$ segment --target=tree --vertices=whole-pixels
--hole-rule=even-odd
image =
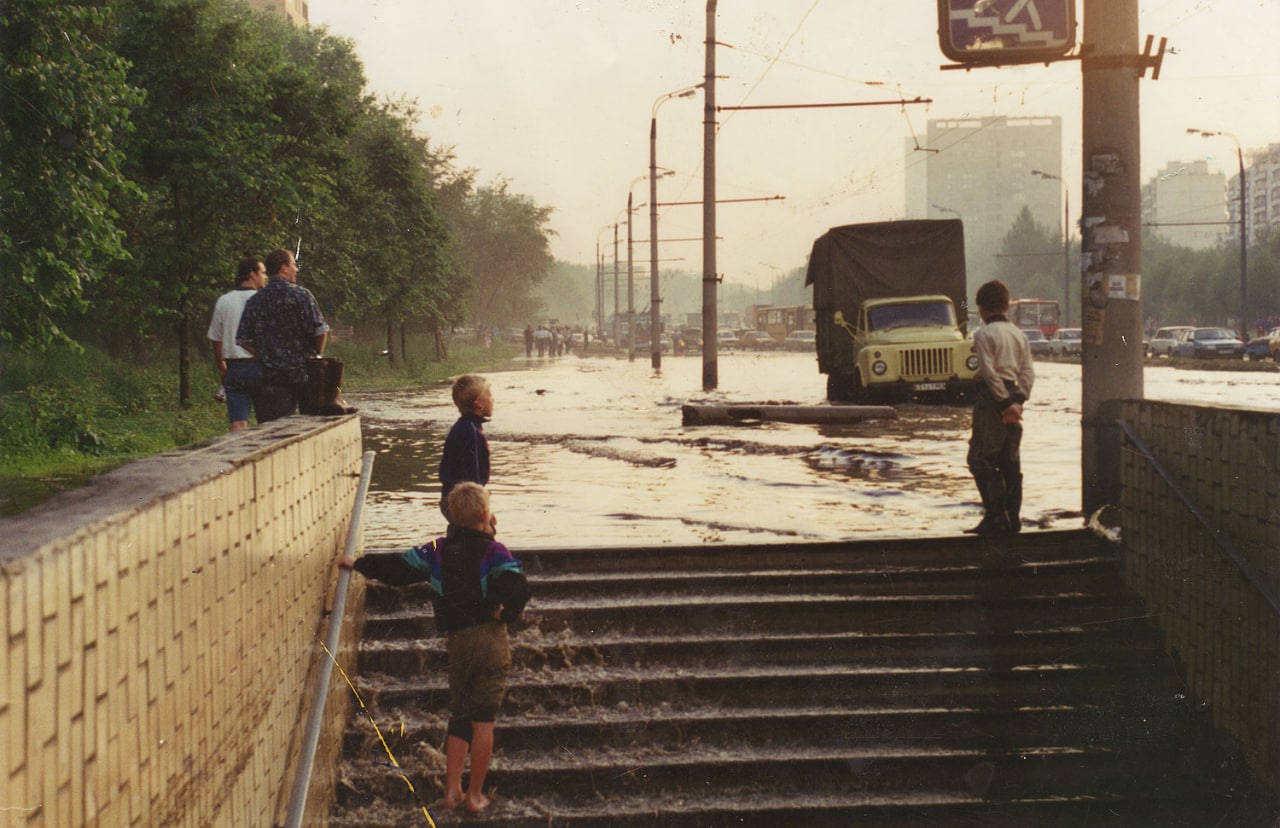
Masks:
[[[1035,221],[1028,207],[1024,205],[1005,237],[997,261],[997,276],[1008,285],[1013,298],[1034,298],[1055,299],[1060,302],[1065,301],[1062,282],[1062,242],[1047,228]]]
[[[126,258],[124,239],[113,204],[115,198],[136,192],[122,169],[125,160],[118,140],[130,130],[130,114],[142,101],[141,92],[128,81],[125,61],[107,46],[113,21],[110,4],[69,0],[7,0],[0,15],[0,146],[0,301],[0,340],[14,346],[41,346],[70,341],[64,324],[87,309],[86,294],[94,289],[107,265]]]
[[[339,199],[344,208],[328,226],[320,245],[321,254],[343,260],[363,278],[342,281],[340,305],[362,320],[378,320],[386,325],[388,354],[395,363],[395,329],[411,319],[426,319],[435,330],[446,319],[455,286],[450,284],[453,239],[437,208],[431,180],[430,153],[426,141],[411,131],[414,108],[408,103],[369,105],[350,139],[348,163],[340,182]],[[336,295],[340,285],[334,284],[329,295]]]
[[[348,46],[327,42],[324,35],[294,28],[281,19],[217,0],[126,0],[115,48],[131,63],[130,81],[147,91],[146,106],[137,111],[129,148],[132,175],[147,196],[129,206],[130,233],[143,252],[122,274],[124,288],[111,296],[119,311],[114,317],[147,330],[172,322],[179,345],[179,400],[189,399],[189,329],[194,318],[203,318],[214,295],[230,287],[230,274],[237,258],[299,243],[304,233],[332,207],[333,171],[343,156],[345,136],[352,126],[363,78]]]
[[[553,209],[539,206],[526,196],[509,193],[507,181],[500,179],[491,186],[479,188],[463,203],[461,215],[455,218],[460,245],[461,273],[470,279],[472,287],[470,310],[472,320],[481,325],[509,325],[525,321],[534,302],[533,291],[544,279],[553,261],[549,247],[552,230],[547,227]]]

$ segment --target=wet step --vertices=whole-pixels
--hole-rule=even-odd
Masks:
[[[647,800],[652,804],[694,802],[707,793],[768,796],[775,801],[804,801],[821,792],[857,793],[901,800],[925,792],[933,797],[975,801],[979,796],[988,803],[1102,796],[1112,799],[1176,799],[1179,791],[1167,784],[1176,756],[1155,762],[1132,754],[1104,750],[1032,745],[1004,750],[955,749],[924,745],[886,743],[842,748],[785,748],[724,750],[692,744],[670,752],[653,749],[602,753],[506,755],[489,770],[496,790],[514,802],[542,802],[550,791],[560,802],[580,804],[598,800]],[[411,805],[415,800],[398,776],[384,767],[369,767],[366,772],[346,775],[349,806],[374,793],[380,801]],[[433,775],[408,767],[404,770],[418,792],[431,792]]]
[[[730,795],[709,794],[658,802],[643,796],[583,800],[546,793],[529,802],[501,798],[482,816],[463,815],[442,810],[438,796],[429,804],[433,823],[439,825],[487,825],[511,828],[697,828],[803,826],[807,828],[899,828],[919,826],[1036,826],[1040,828],[1079,828],[1083,826],[1142,826],[1157,827],[1264,825],[1247,807],[1225,808],[1221,805],[1187,804],[1181,801],[1101,795],[1076,799],[1052,798],[992,802],[971,793],[951,796],[926,792],[897,795],[796,790],[783,797],[770,792],[741,792]],[[334,828],[401,828],[428,824],[417,805],[378,803],[371,807],[339,808],[329,824]]]
[[[536,550],[523,554],[535,595],[512,639],[513,662],[488,784],[499,800],[485,815],[462,817],[441,810],[447,701],[447,660],[423,589],[370,586],[356,684],[380,730],[360,715],[348,727],[332,825],[369,827],[427,824],[404,779],[384,756],[387,744],[438,823],[499,826],[953,825],[1270,825],[1248,809],[1260,800],[1233,790],[1243,776],[1178,676],[1145,607],[1122,583],[1116,551],[1085,532],[1028,533],[1014,538],[601,550]]]
[[[522,669],[563,668],[584,665],[646,667],[654,665],[697,662],[707,667],[740,664],[792,664],[839,659],[875,660],[879,664],[955,666],[981,662],[990,667],[1024,664],[1033,653],[1058,665],[1077,662],[1086,653],[1090,662],[1125,663],[1137,652],[1151,653],[1158,660],[1166,658],[1153,628],[1135,619],[1072,629],[1030,630],[999,634],[970,631],[947,633],[886,633],[863,631],[810,634],[715,634],[668,636],[578,634],[566,629],[551,635],[529,628],[512,637],[513,663]],[[403,639],[364,640],[359,648],[360,672],[411,675],[444,670],[448,661],[443,638]]]
[[[621,705],[584,711],[527,713],[519,719],[504,719],[499,742],[503,752],[515,755],[548,749],[564,758],[655,747],[671,749],[693,744],[728,751],[755,744],[796,749],[896,742],[944,748],[1012,749],[1024,745],[1064,745],[1091,733],[1084,741],[1092,748],[1121,752],[1148,744],[1176,725],[1185,724],[1200,715],[1167,699],[1131,700],[1123,697],[1104,704],[1035,707],[1027,705],[1014,709],[938,705],[926,708],[881,705],[791,708],[778,705],[740,708]],[[365,756],[371,766],[382,762],[384,738],[398,756],[401,745],[430,744],[443,745],[448,715],[440,713],[389,719],[381,723],[378,734],[367,721],[348,730],[345,745],[351,757]],[[1120,729],[1103,728],[1123,723]]]
[[[1143,616],[1145,611],[1137,597],[1121,592],[1095,594],[1073,591],[1041,592],[982,597],[969,593],[843,595],[818,591],[785,595],[761,595],[637,594],[623,601],[586,597],[576,600],[543,600],[534,596],[525,619],[547,633],[568,629],[590,634],[647,634],[677,635],[692,630],[710,629],[740,632],[778,630],[816,634],[841,630],[870,628],[888,632],[985,630],[1009,632],[1106,623]],[[372,639],[434,636],[429,606],[393,612],[370,612],[366,618],[365,635]]]
[[[970,565],[831,569],[711,571],[696,570],[673,573],[609,573],[587,576],[551,574],[538,575],[532,589],[536,603],[586,599],[620,599],[641,595],[659,598],[664,596],[781,595],[820,593],[854,595],[927,595],[942,590],[949,593],[988,597],[1008,594],[1011,590],[1044,592],[1070,590],[1080,592],[1100,593],[1117,586],[1114,561],[1076,559],[1059,563],[1011,567],[994,572]],[[410,592],[377,585],[369,590],[366,606],[371,611],[392,613],[422,607],[428,598],[425,592]]]
[[[1064,666],[1027,664],[999,671],[978,666],[893,668],[874,664],[730,669],[711,669],[692,666],[643,670],[586,668],[513,674],[502,715],[515,717],[521,709],[566,710],[664,702],[672,705],[709,704],[728,706],[772,704],[799,697],[811,704],[853,704],[890,694],[908,694],[920,703],[979,705],[984,703],[1008,710],[1045,703],[1046,698],[1070,698],[1081,703],[1101,703],[1132,693],[1137,686],[1149,687],[1154,698],[1174,698],[1181,690],[1167,675],[1154,672],[1151,660],[1116,666],[1089,664]],[[378,677],[356,685],[383,710],[445,709],[448,699],[447,678],[441,673],[424,678]]]

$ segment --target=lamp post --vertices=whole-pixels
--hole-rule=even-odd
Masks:
[[[1069,222],[1069,192],[1065,180],[1060,176],[1038,170],[1031,170],[1032,175],[1046,179],[1060,181],[1062,188],[1064,208],[1063,219],[1063,276],[1064,302],[1064,313],[1060,323],[1063,327],[1070,326],[1071,316],[1069,246],[1070,241]]]
[[[1234,141],[1237,151],[1239,182],[1240,284],[1240,323],[1242,339],[1247,342],[1249,338],[1246,312],[1247,294],[1247,210],[1246,179],[1241,142],[1234,134],[1221,131],[1215,131],[1187,128],[1187,134],[1198,134],[1205,138],[1222,136]]]
[[[644,179],[649,178],[651,195],[650,204],[651,301],[656,301],[657,292],[656,261],[656,178],[674,175],[674,170],[667,170],[657,173],[651,152],[650,173],[634,178],[629,187],[627,210],[628,301],[628,316],[630,332],[628,350],[628,361],[634,361],[635,355],[634,275],[633,260],[633,232],[632,228],[633,202],[633,192],[635,184]],[[650,338],[656,348],[658,344],[654,334],[653,304],[650,306]],[[653,368],[658,368],[660,364],[654,363]]]
[[[657,224],[656,160],[657,112],[662,103],[674,98],[685,98],[693,96],[704,84],[700,83],[667,94],[656,99],[651,110],[651,123],[649,141],[649,180],[650,198],[649,203],[650,291],[650,319],[651,367],[656,370],[661,368],[661,298],[659,294]]]

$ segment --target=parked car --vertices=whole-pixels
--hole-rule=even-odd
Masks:
[[[1253,360],[1269,359],[1272,355],[1272,342],[1267,336],[1258,336],[1246,343],[1244,347],[1244,355],[1246,359]]]
[[[727,329],[719,329],[717,332],[716,342],[718,351],[731,351],[738,347],[739,337],[733,330]]]
[[[1037,328],[1022,328],[1022,332],[1026,337],[1033,357],[1043,356],[1047,356],[1051,353],[1049,340],[1046,338],[1041,330]]]
[[[1239,358],[1243,356],[1244,342],[1233,333],[1225,328],[1195,328],[1183,332],[1174,348],[1174,357],[1204,359],[1202,358],[1225,357]]]
[[[786,350],[793,351],[812,351],[816,349],[816,331],[811,331],[802,330],[800,331],[795,331],[785,338],[783,346]]]
[[[1159,328],[1147,343],[1147,355],[1153,357],[1166,356],[1172,356],[1176,345],[1181,334],[1194,329],[1194,326],[1171,326]]]
[[[739,340],[739,347],[745,350],[752,350],[756,351],[767,350],[771,351],[777,349],[777,342],[767,332],[755,330],[757,331],[747,331],[743,333]]]
[[[1058,357],[1072,355],[1080,355],[1082,351],[1082,328],[1059,328],[1049,340],[1051,355]]]

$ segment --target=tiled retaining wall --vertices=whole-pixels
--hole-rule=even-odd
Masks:
[[[1129,439],[1123,440],[1121,518],[1127,575],[1165,631],[1167,643],[1185,669],[1193,692],[1210,704],[1217,725],[1243,743],[1252,767],[1272,790],[1280,793],[1280,616],[1242,574]],[[1280,595],[1280,413],[1137,401],[1123,404],[1123,417],[1214,528],[1237,547],[1273,595]]]
[[[269,826],[283,822],[327,609],[336,575],[334,560],[345,545],[362,460],[359,420],[292,417],[187,449],[128,465],[16,518],[0,521],[0,763],[0,826]],[[329,727],[316,766],[322,803],[308,810],[306,825],[325,825],[328,809],[325,771],[334,768],[349,693],[331,692]],[[349,662],[355,648],[348,641],[341,656]]]

